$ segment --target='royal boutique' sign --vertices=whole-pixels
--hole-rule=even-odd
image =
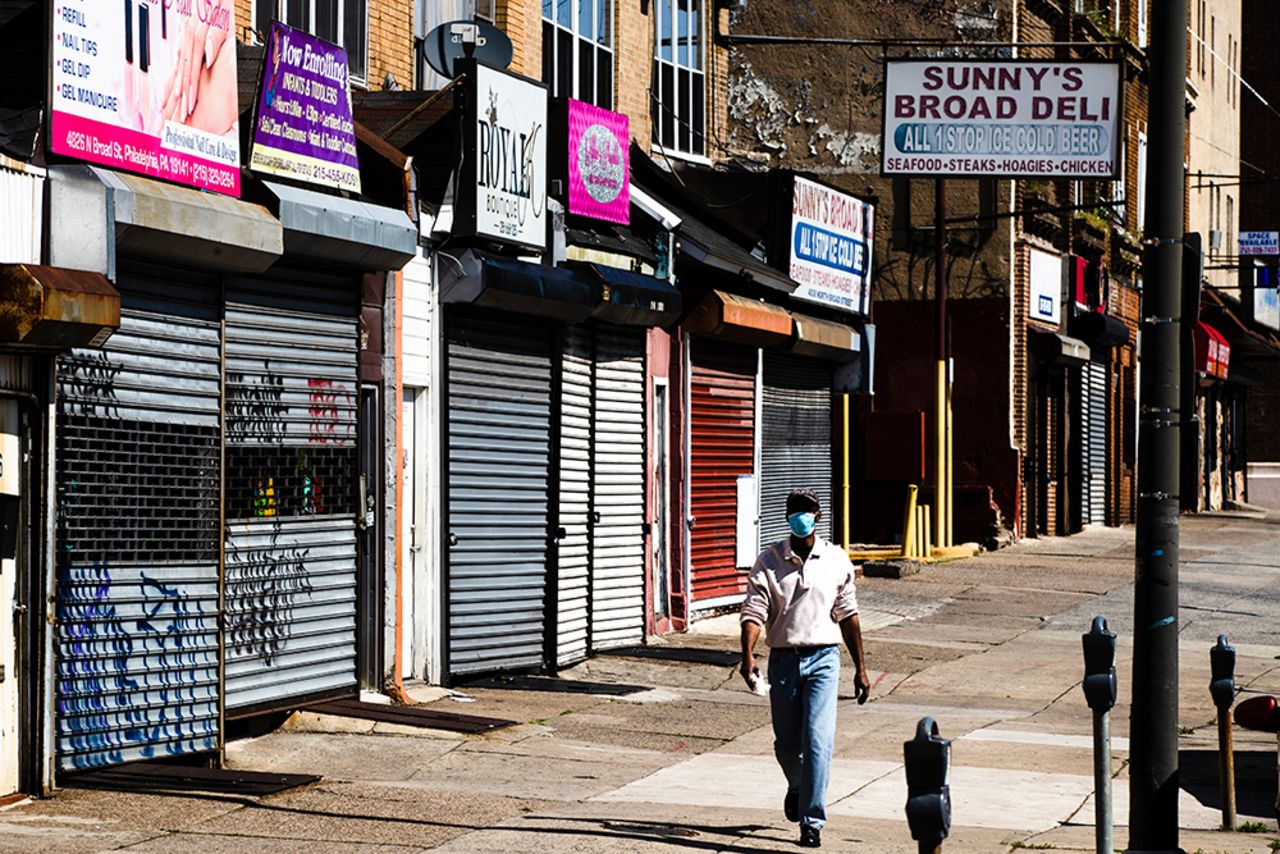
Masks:
[[[629,117],[575,100],[568,100],[568,212],[572,214],[628,225],[630,220],[629,173]]]
[[[465,120],[463,184],[458,193],[458,233],[491,238],[541,251],[546,247],[547,94],[544,85],[476,63],[466,69],[468,114]]]
[[[946,60],[913,60],[890,60],[886,68],[882,172],[892,175],[1042,177],[1110,179],[1117,173],[1118,129],[1121,116],[1119,66],[1113,63],[1085,62]]]
[[[796,177],[793,184],[791,207],[789,276],[799,284],[792,296],[841,310],[863,314],[868,314],[872,263],[872,239],[874,232],[874,207],[860,200],[804,178]]]

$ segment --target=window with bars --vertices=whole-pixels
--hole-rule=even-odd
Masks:
[[[339,45],[347,51],[350,77],[360,81],[366,80],[368,73],[368,0],[255,0],[254,27],[265,37],[273,20],[279,20],[291,27],[308,32],[323,40]]]
[[[613,0],[542,0],[542,79],[547,84],[552,97],[570,97],[607,109],[613,109],[614,58],[612,32]]]
[[[667,151],[701,156],[705,154],[705,75],[704,8],[702,0],[653,0],[656,33],[654,67],[651,93],[653,141]]]

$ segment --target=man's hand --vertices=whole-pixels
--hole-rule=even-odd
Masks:
[[[740,673],[748,688],[754,690],[753,684],[754,674],[757,668],[756,662],[753,655],[749,655],[743,657],[740,667]]]
[[[749,689],[754,690],[752,686],[752,678],[757,666],[754,654],[754,649],[760,634],[760,626],[754,622],[746,621],[741,624],[741,650],[742,654],[740,672]]]
[[[869,698],[870,686],[869,680],[865,670],[859,669],[855,675],[855,696],[858,704],[861,705],[865,704]]]

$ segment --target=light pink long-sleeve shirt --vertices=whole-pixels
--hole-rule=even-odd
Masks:
[[[839,644],[842,638],[838,622],[858,613],[854,579],[854,568],[843,548],[818,538],[807,560],[803,561],[793,551],[789,537],[763,550],[748,577],[746,597],[741,608],[740,622],[754,622],[765,627],[768,645],[773,648],[818,646]]]

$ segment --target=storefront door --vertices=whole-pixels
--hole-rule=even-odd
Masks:
[[[544,665],[546,589],[554,532],[550,527],[552,436],[552,330],[526,321],[512,323],[456,315],[448,321],[446,434],[448,563],[446,580],[447,672],[452,675]]]
[[[832,495],[833,465],[831,431],[832,366],[822,361],[766,350],[764,354],[763,417],[761,460],[760,525],[760,549],[788,537],[785,505],[788,494],[795,488],[811,488],[818,493],[824,511],[817,530],[818,537],[830,538],[833,512]]]

